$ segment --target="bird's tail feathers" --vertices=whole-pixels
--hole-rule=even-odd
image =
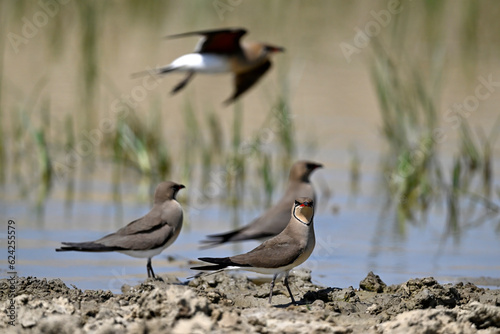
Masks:
[[[267,239],[274,236],[274,234],[268,233],[263,232],[258,234],[252,233],[254,234],[248,233],[242,233],[246,228],[242,228],[237,230],[229,232],[218,234],[208,235],[206,239],[201,241],[202,245],[199,249],[206,249],[218,246],[228,242],[244,241],[253,240]]]
[[[154,68],[149,68],[146,70],[134,73],[131,74],[131,79],[135,79],[143,77],[150,75],[159,75],[167,73],[176,70],[177,68],[169,66],[164,66],[166,67]]]
[[[123,250],[122,248],[118,247],[106,246],[98,243],[92,242],[84,242],[78,243],[68,242],[64,242],[61,244],[66,245],[56,249],[56,251],[72,251],[95,252],[105,252],[112,251]]]
[[[189,269],[198,270],[211,270],[209,271],[217,270],[221,270],[226,268],[230,266],[235,264],[228,258],[230,257],[222,258],[215,258],[205,257],[203,258],[199,258],[199,260],[210,263],[214,264],[215,265],[210,265],[194,267],[193,267]]]
[[[211,244],[214,246],[225,243],[227,242],[241,240],[239,239],[234,237],[238,235],[244,229],[238,229],[233,231],[217,234],[208,235],[206,240],[202,240],[201,242],[204,243]]]

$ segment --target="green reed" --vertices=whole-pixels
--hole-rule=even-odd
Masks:
[[[289,99],[284,93],[278,99],[272,111],[272,120],[276,125],[276,133],[281,149],[283,158],[282,165],[286,171],[292,163],[292,159],[295,154],[295,147],[296,149],[294,134],[295,132]]]
[[[269,154],[263,153],[261,160],[262,160],[260,169],[259,170],[266,196],[263,203],[272,203],[272,196],[275,186],[275,182],[273,182],[271,158]]]
[[[99,56],[98,54],[99,34],[102,29],[102,20],[99,16],[103,6],[99,1],[91,0],[78,2],[77,3],[81,38],[80,43],[81,55],[80,66],[81,76],[80,74],[82,89],[81,102],[83,107],[82,122],[86,131],[96,127],[97,122],[95,113],[97,94],[99,70]]]
[[[225,157],[226,166],[230,166],[230,173],[227,173],[227,184],[229,204],[235,207],[239,206],[244,185],[247,170],[246,165],[248,157],[241,151],[242,139],[242,131],[243,109],[241,102],[234,103],[233,116],[233,121],[231,131],[232,131],[231,138],[232,136],[231,145],[231,153]]]
[[[416,220],[413,214],[415,208],[426,209],[433,191],[433,186],[440,180],[436,180],[438,165],[436,161],[436,143],[433,137],[433,131],[436,127],[437,112],[435,106],[436,100],[435,91],[429,91],[427,82],[407,64],[396,65],[390,54],[379,44],[375,44],[374,51],[375,60],[372,69],[372,77],[375,85],[383,123],[382,132],[389,146],[389,151],[383,162],[383,168],[389,192],[396,200],[396,210],[398,218],[400,231],[404,231],[404,220]]]
[[[500,213],[491,195],[493,150],[499,128],[496,124],[488,137],[481,130],[473,131],[465,117],[460,120],[459,136],[460,146],[450,167],[443,163],[440,154],[441,137],[437,134],[442,130],[439,120],[441,92],[446,71],[447,50],[446,45],[447,36],[443,25],[447,14],[445,2],[433,2],[428,1],[419,4],[413,3],[412,12],[403,10],[387,33],[371,41],[373,53],[371,64],[371,72],[382,120],[382,133],[389,150],[382,159],[383,186],[387,191],[388,209],[394,208],[398,233],[405,234],[407,222],[424,223],[429,211],[444,205],[447,212],[446,236],[451,236],[458,242],[461,232],[472,222],[481,223]],[[478,3],[467,2],[464,7],[473,9],[458,23],[465,33],[459,43],[465,48],[472,48],[477,44],[478,14]],[[417,24],[424,26],[425,36],[430,38],[424,40],[417,30],[411,28]],[[424,51],[425,59],[414,53],[415,43]],[[474,55],[465,54],[469,62]],[[423,15],[414,15],[420,11]]]
[[[148,177],[154,182],[167,178],[171,171],[171,160],[168,148],[168,143],[162,135],[160,117],[158,111],[153,111],[150,117],[151,120],[148,125],[142,118],[138,117],[132,109],[126,119],[117,119],[117,124],[110,149],[113,150],[114,163],[132,167],[137,170],[140,174]]]
[[[480,127],[474,132],[468,123],[462,119],[460,130],[461,135],[460,138],[461,142],[460,151],[461,163],[464,167],[465,171],[465,178],[464,182],[468,185],[472,182],[471,178],[478,177],[482,189],[481,193],[491,199],[493,182],[493,161],[492,159],[493,149],[497,141],[500,130],[500,119],[499,117],[487,136]]]
[[[449,1],[403,1],[404,10],[381,33],[380,42],[371,41],[374,53],[371,70],[383,121],[382,130],[388,144],[388,152],[383,164],[386,185],[401,221],[417,221],[416,212],[426,212],[436,200],[443,202],[447,194],[454,193],[455,208],[460,209],[463,197],[474,198],[473,203],[487,204],[472,194],[477,184],[466,180],[481,178],[482,195],[488,198],[498,195],[492,185],[492,163],[496,134],[475,139],[473,130],[462,130],[462,146],[452,167],[443,165],[439,158],[439,147],[433,139],[432,130],[438,127],[439,104],[446,61],[446,31],[453,30],[459,31],[460,56],[464,64],[474,63],[483,34],[482,24],[494,32],[499,24],[494,10],[488,11],[483,2],[468,0],[459,4]],[[295,129],[285,80],[283,92],[269,106],[269,114],[264,124],[247,138],[243,137],[242,126],[244,112],[242,103],[235,104],[228,132],[224,133],[226,119],[219,119],[212,110],[197,110],[187,101],[182,109],[185,128],[179,148],[171,144],[179,141],[161,130],[166,121],[166,108],[158,103],[145,110],[136,107],[126,119],[116,119],[115,132],[106,137],[91,157],[70,170],[69,179],[76,177],[74,172],[93,160],[106,164],[112,155],[113,184],[119,182],[122,167],[132,167],[139,175],[149,177],[152,181],[173,177],[177,169],[184,183],[201,176],[201,186],[210,182],[211,172],[217,169],[230,170],[225,181],[228,191],[228,202],[237,203],[243,189],[263,191],[269,200],[279,180],[284,180],[296,152]],[[35,92],[15,97],[29,102],[18,116],[18,109],[12,111],[12,129],[8,130],[4,122],[5,110],[0,107],[0,130],[7,135],[0,137],[0,173],[5,167],[5,161],[22,170],[36,166],[42,184],[50,185],[54,157],[64,156],[65,151],[78,143],[78,134],[96,128],[105,100],[101,87],[106,67],[100,52],[105,49],[103,36],[110,13],[119,12],[127,23],[148,26],[152,35],[165,23],[166,13],[175,10],[178,5],[170,1],[148,2],[133,0],[106,2],[91,0],[71,3],[60,7],[61,12],[49,21],[46,27],[48,34],[36,38],[47,38],[53,63],[70,40],[61,31],[73,31],[79,56],[77,77],[80,100],[71,112],[71,118],[61,124],[51,124],[36,112],[42,85],[36,85]],[[11,16],[20,24],[23,16],[31,17],[39,9],[36,2],[25,0],[2,3],[2,18]],[[188,18],[197,24],[213,7],[211,2],[201,6],[193,4]],[[446,29],[455,16],[449,14],[449,6],[459,6],[457,29]],[[357,180],[359,173],[358,159],[353,155],[351,166],[351,180]],[[14,143],[15,152],[10,159],[4,159],[6,141]],[[24,158],[21,142],[34,149],[36,158]],[[1,31],[8,31],[7,20],[0,20]],[[420,61],[413,55],[415,48],[422,50]],[[5,36],[0,39],[0,52],[5,49]],[[449,175],[458,175],[460,182],[455,184]],[[49,116],[51,104],[41,107]],[[27,184],[15,168],[20,184]],[[0,68],[0,84],[6,84]],[[4,99],[3,89],[0,93],[0,106]],[[262,129],[269,130],[270,135],[263,136]],[[260,182],[251,182],[253,173]],[[499,43],[487,43],[493,48]]]
[[[201,132],[194,108],[188,99],[186,99],[182,110],[184,125],[184,131],[185,135],[183,141],[183,146],[182,153],[179,158],[182,163],[182,182],[186,182],[193,178],[195,163],[195,159],[198,151],[204,143],[201,136]]]

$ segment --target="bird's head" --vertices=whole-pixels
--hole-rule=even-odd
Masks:
[[[307,197],[298,197],[295,201],[292,211],[292,215],[298,220],[304,224],[308,225],[312,222],[314,214],[314,204],[312,199]]]
[[[179,190],[185,188],[185,186],[171,181],[167,181],[165,182],[161,182],[156,188],[154,198],[154,203],[156,204],[160,204],[168,200],[176,199],[175,198]]]
[[[309,182],[309,178],[312,172],[318,168],[322,168],[323,166],[322,164],[310,161],[301,160],[294,163],[290,171],[289,181],[296,181]]]

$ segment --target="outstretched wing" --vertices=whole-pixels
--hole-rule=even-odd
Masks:
[[[241,95],[251,87],[269,70],[271,66],[271,62],[268,60],[261,65],[249,71],[235,75],[235,85],[236,89],[232,96],[223,103],[228,104],[233,102]]]
[[[229,54],[235,53],[241,51],[240,40],[242,36],[246,34],[246,29],[235,28],[234,29],[230,29],[208,30],[191,32],[168,36],[166,38],[177,38],[198,35],[204,36],[197,45],[194,52],[206,53]]]

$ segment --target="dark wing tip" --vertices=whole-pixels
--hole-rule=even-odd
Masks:
[[[222,263],[226,258],[217,258],[205,257],[201,257],[203,258],[198,258],[198,260],[205,262],[211,263],[218,264]]]
[[[220,270],[226,268],[226,266],[220,265],[208,265],[204,266],[190,267],[191,270],[198,270],[202,271],[209,270],[211,271],[216,270]]]
[[[207,245],[203,245],[208,248],[229,242],[233,241],[233,237],[235,237],[244,229],[242,228],[236,230],[228,232],[217,234],[208,235],[206,240],[202,240],[201,243],[205,244],[209,244]]]
[[[223,29],[219,29],[205,30],[195,31],[177,34],[172,35],[168,35],[163,38],[168,39],[172,39],[185,37],[199,35],[204,36],[225,33],[230,33],[237,34],[241,36],[242,36],[247,33],[247,30],[243,28],[225,28]]]
[[[231,261],[227,258],[216,258],[205,257],[201,258],[197,258],[201,261],[212,263],[211,265],[192,267],[189,269],[198,270],[219,270],[224,269],[228,266]]]
[[[225,106],[233,102],[257,83],[262,76],[273,66],[270,60],[268,60],[256,68],[246,72],[239,74],[235,76],[235,84],[236,88],[232,96],[224,102]]]
[[[93,252],[107,252],[114,251],[127,250],[126,248],[115,246],[105,246],[101,244],[93,242],[83,242],[79,243],[69,242],[62,242],[63,246],[56,249],[57,252],[64,251],[70,251]]]
[[[224,102],[223,100],[222,106],[226,107],[230,105],[236,101],[237,97],[233,96],[231,96],[231,97],[227,99]]]
[[[78,247],[70,246],[63,246],[59,248],[56,248],[55,250],[56,252],[67,251],[79,250],[79,248]],[[67,243],[63,242],[62,244],[66,245],[70,245],[70,243]]]

